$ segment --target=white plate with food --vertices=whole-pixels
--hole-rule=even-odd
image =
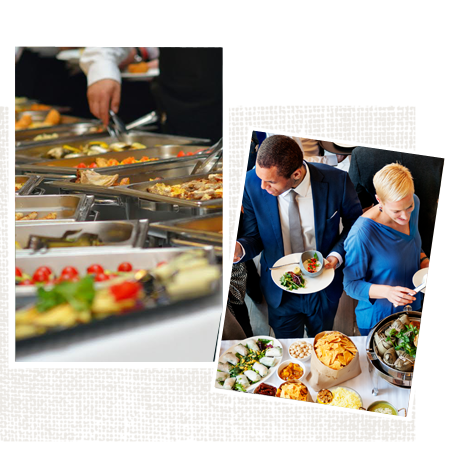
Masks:
[[[304,280],[304,286],[297,289],[289,289],[289,282],[284,282],[287,286],[283,285],[282,277],[289,272],[295,272],[300,270],[301,253],[296,253],[294,254],[286,255],[277,261],[274,265],[274,267],[279,266],[283,266],[276,269],[271,270],[272,279],[278,287],[288,292],[296,294],[311,294],[322,290],[328,286],[334,280],[334,269],[323,269],[321,275],[314,278],[308,278],[302,275],[302,279]],[[300,277],[300,273],[295,275]],[[325,265],[327,262],[324,258]]]
[[[124,79],[141,80],[143,81],[151,79],[151,78],[159,76],[159,68],[151,68],[146,72],[136,73],[132,73],[127,71],[121,72],[121,77]]]
[[[443,284],[431,290],[431,295],[438,296],[445,296],[445,270],[440,268],[439,272],[438,281]],[[415,273],[413,277],[413,281],[414,287],[420,286],[421,284],[426,282],[428,274],[429,267],[425,267],[425,269],[421,269]],[[425,293],[426,286],[419,292]]]
[[[267,381],[277,370],[283,358],[283,348],[280,341],[270,336],[255,336],[241,341],[225,351],[220,356],[216,374],[216,387],[226,389],[246,392],[254,389],[262,383]],[[257,354],[262,351],[265,353]]]

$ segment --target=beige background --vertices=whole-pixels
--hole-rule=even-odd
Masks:
[[[337,441],[415,441],[415,421],[408,423],[313,409],[273,404],[257,400],[237,399],[229,396],[210,394],[211,370],[103,370],[7,370],[7,348],[6,255],[7,225],[3,219],[0,237],[1,255],[0,282],[3,287],[3,301],[1,305],[0,392],[2,403],[0,414],[0,440],[7,441],[190,441]],[[397,146],[414,147],[415,125],[414,108],[403,108],[395,113],[392,108],[328,107],[301,107],[231,108],[231,187],[237,187],[240,181],[247,125],[286,129],[299,133],[304,125],[306,133],[323,134],[324,130],[336,137]],[[7,148],[7,107],[0,107],[0,136],[3,148]],[[7,168],[4,163],[0,168],[0,194],[6,199]],[[235,188],[233,192],[231,213],[236,207],[237,193]],[[11,138],[9,155],[13,155],[13,143]],[[328,125],[323,124],[326,110]]]

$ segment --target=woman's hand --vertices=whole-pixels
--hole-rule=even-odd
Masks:
[[[411,303],[417,299],[413,296],[417,293],[415,291],[405,287],[395,286],[397,287],[386,286],[386,294],[385,298],[390,302],[394,304],[397,308],[399,306],[403,306]]]

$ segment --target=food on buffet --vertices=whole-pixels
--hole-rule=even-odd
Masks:
[[[323,404],[330,404],[333,399],[333,394],[330,390],[326,389],[323,389],[319,391],[317,395],[317,402]]]
[[[299,382],[288,382],[282,384],[277,390],[276,396],[278,397],[302,401],[307,401],[308,395],[308,389],[303,383]]]
[[[357,353],[357,349],[351,340],[340,332],[335,331],[324,334],[315,344],[315,351],[318,358],[323,364],[334,370],[338,370],[344,367],[350,363]]]
[[[263,383],[262,383],[258,386],[257,386],[254,392],[256,394],[264,395],[269,396],[275,396],[278,389],[273,386]]]
[[[138,163],[147,162],[159,160],[159,158],[148,158],[146,155],[139,160],[133,157],[129,157],[119,162],[117,159],[113,158],[108,159],[104,158],[96,158],[95,163],[90,164],[89,168],[100,168],[121,165],[133,164]],[[81,163],[73,167],[80,168],[87,168],[86,164]]]
[[[384,414],[393,415],[397,415],[397,412],[393,406],[387,402],[379,401],[381,402],[376,402],[374,405],[369,407],[367,411],[374,412]]]
[[[119,182],[119,174],[109,175],[103,175],[96,172],[92,170],[77,170],[76,178],[74,182],[81,184],[88,184],[92,185],[108,187],[113,186],[126,185],[130,183],[130,179],[127,177],[122,178]]]
[[[295,290],[306,287],[306,282],[302,274],[301,273],[295,274],[294,272],[290,271],[285,273],[284,273],[280,280],[281,285],[285,287],[289,290]]]
[[[20,268],[16,266],[16,276],[15,285],[23,285],[24,280],[28,284],[44,285],[49,284],[56,284],[62,281],[77,281],[80,277],[80,273],[75,267],[69,266],[64,267],[58,277],[58,273],[50,268],[41,266],[37,268],[32,276],[24,271]],[[121,276],[138,273],[138,269],[133,268],[131,264],[127,262],[120,263],[116,270],[105,270],[101,265],[93,264],[87,268],[86,275],[92,275],[96,282],[109,280]],[[31,280],[32,283],[28,283],[27,280]],[[46,274],[42,277],[42,273]]]
[[[140,307],[139,303],[143,296],[142,284],[134,281],[123,281],[101,289],[95,290],[93,277],[86,276],[76,282],[64,281],[47,290],[42,287],[38,288],[38,298],[35,305],[16,311],[16,340],[41,334],[53,328],[65,328],[74,326],[78,323],[86,323],[96,318],[136,309]]]
[[[33,138],[33,141],[38,141],[47,140],[56,139],[59,137],[58,133],[53,133],[49,134],[43,133],[38,135]]]
[[[147,188],[147,191],[151,193],[176,198],[183,199],[204,201],[223,197],[223,178],[222,174],[210,174],[208,178],[192,180],[187,182],[175,185],[169,185],[162,183],[157,183]]]
[[[47,127],[54,126],[59,124],[61,120],[61,116],[59,112],[55,109],[51,109],[45,118],[43,122],[33,122],[31,115],[27,114],[23,114],[21,118],[15,123],[15,130],[21,130],[30,128],[34,128]]]
[[[315,253],[313,258],[308,259],[303,262],[303,265],[306,270],[310,273],[315,273],[319,271],[321,267],[317,253]]]
[[[289,363],[287,366],[280,370],[279,374],[280,378],[284,380],[285,381],[292,381],[299,380],[303,375],[304,371],[302,367],[298,364],[294,363]]]
[[[125,273],[116,278],[112,272],[108,273],[99,264],[93,264],[86,270],[88,274],[81,277],[79,271],[74,267],[65,267],[53,287],[46,284],[52,277],[52,269],[48,267],[39,267],[28,284],[35,283],[38,287],[36,304],[16,311],[16,338],[28,337],[54,329],[63,328],[100,319],[113,314],[120,314],[141,309],[147,307],[151,308],[159,301],[178,300],[177,293],[182,292],[184,300],[189,298],[189,292],[194,290],[197,297],[202,290],[199,286],[198,271],[202,272],[211,292],[212,270],[208,276],[208,268],[209,262],[204,256],[204,250],[195,249],[178,255],[169,261],[163,262],[149,270],[134,270],[131,264],[124,260],[116,269]],[[172,265],[169,278],[161,275],[160,267]],[[213,265],[215,279],[220,279],[220,271]],[[109,281],[106,286],[94,285],[98,281]],[[15,275],[24,278],[25,274],[18,268]],[[178,267],[179,273],[173,273],[173,267]],[[225,372],[227,378],[232,375]],[[185,275],[179,278],[180,273]]]
[[[227,373],[222,372],[218,371],[217,372],[216,377],[216,381],[222,382],[223,383],[226,379],[230,377],[231,376]]]
[[[122,142],[116,142],[111,144],[101,141],[92,141],[86,144],[76,147],[69,145],[64,145],[50,149],[45,156],[51,159],[72,158],[83,156],[92,156],[114,151],[119,152],[127,150],[131,150],[146,149],[145,145],[136,142],[130,144]]]
[[[362,407],[362,403],[361,398],[356,392],[347,388],[339,387],[332,389],[333,400],[329,403],[323,403],[327,405],[343,407],[345,408],[358,409]]]
[[[16,192],[21,189],[24,185],[24,183],[15,183],[15,190]]]
[[[282,348],[280,347],[266,346],[266,349],[265,356],[269,357],[281,357],[282,355]],[[260,339],[259,341],[261,341]]]
[[[147,72],[149,68],[147,63],[145,62],[141,62],[139,63],[129,64],[127,68],[129,73],[145,73]]]
[[[312,344],[308,343],[305,341],[298,341],[290,345],[289,349],[289,353],[291,357],[295,358],[300,359],[308,358],[311,354],[313,348]]]
[[[246,391],[251,385],[259,382],[270,374],[267,367],[272,367],[277,364],[274,357],[266,359],[266,355],[269,350],[275,350],[278,357],[282,357],[282,348],[273,346],[274,340],[260,338],[259,340],[252,339],[240,343],[234,347],[232,351],[226,352],[220,359],[218,367],[218,371],[228,374],[232,378],[236,378],[236,382],[233,387],[234,390]]]
[[[223,388],[231,390],[234,386],[236,381],[236,378],[231,377],[227,379],[226,379],[223,385]]]
[[[38,217],[38,213],[36,212],[32,212],[26,215],[22,213],[15,213],[15,219],[16,221],[37,220],[53,220],[57,218],[57,213],[55,212],[48,213],[48,214],[42,217]]]

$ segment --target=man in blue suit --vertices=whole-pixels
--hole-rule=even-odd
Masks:
[[[236,243],[234,262],[250,260],[261,253],[261,285],[264,296],[268,304],[269,322],[277,338],[290,338],[303,337],[305,325],[310,338],[324,330],[331,330],[343,288],[344,242],[352,225],[362,213],[361,205],[351,180],[346,172],[323,164],[306,163],[299,145],[291,137],[276,135],[264,140],[258,151],[255,169],[247,172],[243,200],[243,210],[241,236]],[[335,269],[335,275],[331,284],[324,290],[313,294],[293,294],[282,290],[271,279],[270,269],[279,259],[288,254],[297,252],[299,235],[301,240],[302,251],[315,249],[321,252],[328,261],[325,267]],[[293,216],[301,225],[297,226]],[[341,218],[343,227],[340,232]]]

